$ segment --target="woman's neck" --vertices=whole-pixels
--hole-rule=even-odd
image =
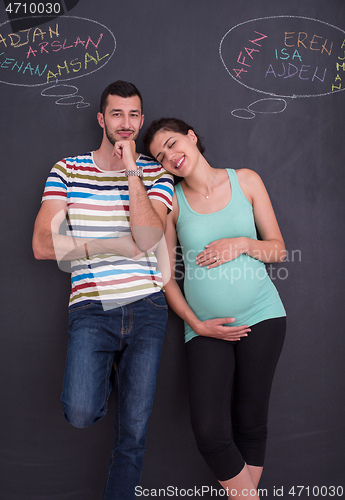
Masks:
[[[202,195],[206,197],[211,193],[213,186],[214,188],[216,178],[218,173],[218,170],[210,166],[204,157],[201,157],[196,166],[193,170],[190,175],[185,177],[184,180],[189,189]]]

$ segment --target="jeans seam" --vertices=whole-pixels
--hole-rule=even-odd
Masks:
[[[116,438],[117,440],[117,446],[121,445],[120,444],[120,408],[121,404],[120,399],[120,385],[119,374],[117,370],[116,371],[115,377],[115,381],[117,384],[117,402],[115,410],[117,412],[118,420],[117,418],[118,423],[117,430],[116,428],[117,434]],[[115,449],[113,449],[111,455],[111,462],[109,465],[107,478],[104,493],[104,495],[106,495],[110,481],[110,478],[111,474],[114,464],[114,459]]]
[[[127,308],[129,309],[129,324],[128,328],[125,328],[124,324],[125,314],[125,307],[122,307],[122,315],[121,334],[121,350],[122,348],[122,342],[123,336],[124,336],[130,333],[133,327],[133,309],[131,305],[129,304],[127,304]]]
[[[150,305],[156,309],[161,310],[167,310],[168,308],[168,306],[166,304],[162,305],[155,304],[154,302],[149,299],[147,299],[147,301],[149,304]]]
[[[155,308],[158,309],[167,310],[168,308],[166,301],[164,305],[156,304],[154,301],[155,298],[164,298],[164,296],[163,292],[159,292],[142,299],[145,301],[150,305]]]
[[[110,481],[110,477],[111,473],[114,463],[114,452],[112,452],[112,460],[110,465],[109,466],[107,480],[106,482],[104,494],[106,495]]]
[[[84,311],[90,309],[94,304],[95,306],[95,302],[87,302],[89,303],[79,306],[75,306],[70,308],[69,310],[70,314],[71,312],[75,312]]]
[[[118,427],[117,432],[118,436],[117,443],[118,441],[118,446],[120,445],[121,435],[121,400],[120,381],[120,377],[118,373],[117,378],[117,388],[118,398],[117,405],[118,423]]]
[[[105,415],[107,412],[107,404],[109,397],[109,395],[107,398],[107,382],[109,382],[109,378],[112,364],[112,359],[111,361],[112,356],[110,355],[109,355],[107,367],[106,378],[105,376],[104,394],[104,398],[102,408],[103,406],[103,414]]]

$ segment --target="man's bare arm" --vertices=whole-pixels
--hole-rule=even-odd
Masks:
[[[132,235],[135,242],[141,251],[145,252],[150,248],[158,244],[162,238],[165,230],[167,213],[167,208],[164,203],[154,200],[150,201],[147,195],[145,187],[139,177],[135,176],[128,176],[130,216],[130,223]],[[135,149],[135,142],[123,140],[115,143],[113,155],[123,160],[126,170],[138,170],[135,159],[136,154]]]
[[[65,201],[55,200],[47,200],[43,202],[35,222],[32,244],[35,258],[41,260],[71,260],[104,253],[110,253],[124,256],[128,258],[137,258],[142,254],[130,235],[105,239],[83,238],[76,238],[69,236],[59,234],[59,229],[66,216],[67,206]]]

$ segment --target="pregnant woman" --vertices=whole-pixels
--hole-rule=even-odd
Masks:
[[[198,448],[211,470],[230,498],[241,498],[251,490],[250,498],[258,498],[257,488],[263,469],[266,445],[268,408],[272,381],[284,340],[286,324],[285,311],[278,293],[267,273],[264,263],[281,262],[286,257],[285,245],[268,194],[259,175],[248,169],[218,169],[211,167],[202,154],[204,149],[194,129],[181,120],[165,118],[152,123],[144,139],[145,146],[166,170],[183,179],[176,186],[173,201],[173,211],[169,214],[165,236],[169,252],[172,277],[165,287],[166,299],[172,309],[184,320],[188,370],[188,384],[192,425]],[[183,294],[174,278],[177,236],[182,249],[185,269]],[[257,239],[256,227],[261,239]]]

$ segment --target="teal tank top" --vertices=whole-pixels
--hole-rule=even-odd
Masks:
[[[284,307],[277,291],[266,271],[265,263],[243,254],[234,260],[210,269],[196,265],[195,257],[205,249],[205,245],[222,238],[233,238],[244,236],[253,239],[257,239],[252,206],[243,193],[240,187],[235,170],[227,169],[231,185],[231,198],[227,206],[222,210],[209,214],[201,214],[194,211],[188,203],[180,183],[175,186],[179,209],[179,214],[176,227],[177,234],[182,250],[185,269],[184,284],[185,297],[189,305],[198,318],[203,321],[209,319],[228,317],[234,317],[235,321],[230,326],[247,325],[251,326],[261,321],[272,318],[282,317],[286,315]],[[188,341],[197,335],[185,322],[185,340]]]

